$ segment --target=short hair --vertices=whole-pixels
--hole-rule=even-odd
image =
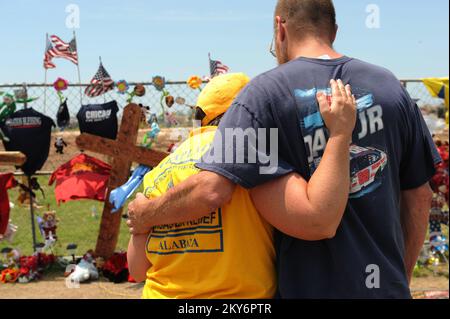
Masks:
[[[278,0],[275,12],[275,16],[279,16],[286,20],[291,29],[297,33],[299,38],[300,37],[305,34],[320,36],[324,36],[332,35],[336,29],[336,14],[334,5],[332,0]]]

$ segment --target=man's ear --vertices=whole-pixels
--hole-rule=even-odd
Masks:
[[[280,16],[276,16],[276,25],[277,39],[281,42],[283,42],[285,40],[286,36],[286,29],[284,23],[283,25],[282,19]]]
[[[331,36],[331,43],[332,45],[335,41],[337,36],[337,34],[339,27],[336,23],[335,25],[335,29],[332,35]]]

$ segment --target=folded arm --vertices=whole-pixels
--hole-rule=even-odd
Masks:
[[[128,205],[129,219],[127,223],[130,228],[131,233],[147,233],[154,225],[161,225],[185,222],[200,218],[216,210],[224,204],[230,201],[235,188],[235,184],[226,178],[218,174],[207,171],[203,171],[190,177],[175,187],[169,190],[162,196],[149,200],[142,194],[137,194],[136,199]]]

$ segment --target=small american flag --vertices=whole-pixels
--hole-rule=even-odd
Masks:
[[[211,77],[212,78],[219,75],[228,73],[229,69],[229,67],[223,64],[221,61],[217,60],[212,60],[209,54],[210,67],[210,71]]]
[[[68,43],[66,43],[53,34],[50,38],[51,42],[47,36],[46,49],[44,59],[44,68],[47,69],[55,68],[56,67],[52,60],[54,58],[64,58],[69,60],[78,66],[78,58],[76,41],[75,37]]]
[[[94,77],[91,81],[91,85],[86,88],[85,93],[88,97],[97,97],[113,89],[114,87],[114,82],[106,70],[103,66],[101,62],[98,70]]]

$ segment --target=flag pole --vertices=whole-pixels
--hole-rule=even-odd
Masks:
[[[47,74],[48,70],[44,63],[45,72],[44,81],[44,103],[43,112],[45,115],[46,111],[47,93]],[[48,34],[47,32],[46,35],[46,50],[47,50]],[[44,61],[47,53],[47,51],[45,51],[44,56]]]
[[[100,55],[99,57],[99,62],[101,66],[102,64],[102,59]],[[106,103],[106,96],[105,95],[107,94],[103,94],[104,99],[104,103]],[[102,78],[102,87],[104,84],[103,82],[104,82]]]
[[[46,67],[45,69],[44,86],[44,105],[43,112],[45,115],[46,111],[47,95],[47,73],[48,71]]]
[[[75,40],[77,53],[78,60],[77,63],[78,80],[80,87],[79,85],[80,99],[80,106],[83,104],[82,97],[83,96],[81,82],[81,78],[80,67],[79,62],[80,64],[80,58],[79,54],[78,45],[76,37],[76,33],[74,29],[73,31],[73,35]]]

